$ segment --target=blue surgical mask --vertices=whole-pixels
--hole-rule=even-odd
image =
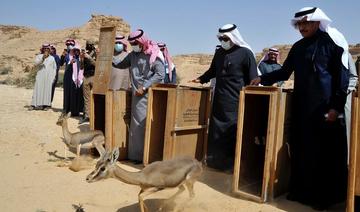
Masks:
[[[229,50],[232,46],[230,40],[226,42],[224,41],[220,41],[221,45],[222,48],[226,50]]]
[[[134,52],[141,52],[142,49],[141,49],[139,45],[133,45],[132,48]]]
[[[116,52],[122,52],[124,48],[123,44],[116,43],[114,48]]]

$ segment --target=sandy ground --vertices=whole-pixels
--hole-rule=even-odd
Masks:
[[[86,211],[109,211],[126,212],[139,211],[137,200],[137,195],[139,191],[139,187],[111,179],[90,184],[85,181],[85,177],[90,173],[91,169],[78,172],[74,172],[63,166],[64,146],[61,128],[55,124],[59,116],[62,105],[62,90],[57,88],[52,110],[44,111],[28,111],[26,106],[31,102],[32,90],[3,85],[0,86],[0,211],[29,211],[34,212],[49,211],[73,211],[80,206]],[[234,197],[230,192],[232,175],[206,170],[200,181],[195,184],[195,199],[189,200],[187,192],[182,193],[174,202],[165,201],[177,190],[172,189],[162,191],[148,197],[146,203],[152,211],[156,211],[160,205],[165,204],[164,211],[232,211],[263,212],[272,211],[313,211],[309,208],[296,203],[290,202],[281,197],[271,204],[259,204]],[[72,132],[87,129],[88,125],[78,127],[78,120],[70,118],[70,128]],[[127,170],[136,170],[141,167],[118,163]],[[342,204],[332,211],[344,211]],[[73,153],[68,151],[67,156],[74,157]]]

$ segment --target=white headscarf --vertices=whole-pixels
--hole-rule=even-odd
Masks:
[[[335,43],[337,45],[342,48],[343,48],[344,51],[342,55],[342,63],[348,70],[348,60],[349,62],[348,55],[348,44],[345,38],[342,33],[337,30],[336,28],[330,27],[330,23],[333,21],[319,8],[313,7],[305,7],[301,9],[295,15],[295,17],[291,20],[291,24],[296,28],[296,23],[301,20],[302,20],[305,16],[307,21],[319,21],[320,23],[320,27],[319,27],[321,31],[328,33],[331,38]]]
[[[254,53],[251,48],[244,40],[238,30],[236,25],[234,24],[225,24],[225,25],[220,28],[219,27],[219,32],[217,35],[218,38],[224,35],[225,35],[230,38],[231,41],[236,45],[240,47],[244,47],[247,48]]]

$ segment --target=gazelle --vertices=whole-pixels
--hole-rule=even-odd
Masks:
[[[89,148],[93,148],[95,147],[101,156],[105,151],[103,145],[105,142],[105,138],[101,130],[92,130],[83,132],[79,132],[71,133],[68,128],[67,118],[68,119],[70,115],[70,113],[66,114],[62,114],[59,118],[56,124],[63,127],[62,128],[65,143],[70,147],[73,147],[77,149],[77,156],[80,156],[80,153],[81,147],[89,149]]]
[[[179,189],[170,199],[174,198],[185,190],[184,184],[186,186],[189,192],[190,198],[193,198],[195,194],[193,189],[193,185],[197,179],[201,176],[203,170],[202,168],[202,164],[198,161],[189,157],[183,157],[170,160],[153,162],[140,171],[136,172],[129,172],[116,165],[117,158],[119,157],[119,151],[117,148],[112,151],[107,151],[100,159],[97,163],[94,171],[93,171],[87,176],[86,181],[90,183],[109,178],[115,178],[125,183],[140,186],[141,189],[138,195],[138,199],[140,206],[141,212],[144,212],[148,210],[144,202],[144,197],[148,195],[167,188],[173,188],[178,187]]]

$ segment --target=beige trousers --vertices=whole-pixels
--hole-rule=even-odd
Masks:
[[[90,109],[90,98],[91,92],[93,85],[93,76],[89,77],[86,77],[84,78],[83,89],[84,104],[84,108],[85,116],[89,117]]]

